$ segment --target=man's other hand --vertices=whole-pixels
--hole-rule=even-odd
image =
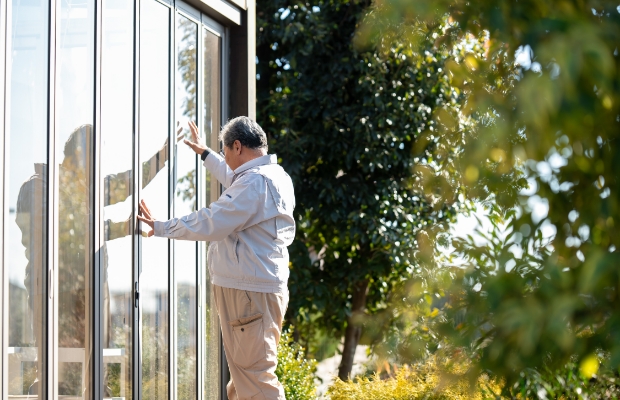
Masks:
[[[139,204],[139,213],[137,219],[145,223],[151,227],[151,231],[148,232],[147,237],[150,237],[154,235],[154,225],[155,219],[152,215],[150,211],[142,199]]]
[[[191,140],[184,139],[184,143],[190,147],[196,154],[201,155],[206,149],[207,151],[207,146],[203,144],[198,134],[198,129],[196,125],[193,121],[189,121],[189,126],[191,134]]]

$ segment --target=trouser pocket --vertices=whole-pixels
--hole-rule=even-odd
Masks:
[[[232,350],[232,361],[238,366],[242,368],[247,368],[251,367],[260,361],[266,358],[266,352],[263,325],[263,314],[259,313],[252,316],[229,321],[227,322],[232,328],[232,335],[233,339]]]

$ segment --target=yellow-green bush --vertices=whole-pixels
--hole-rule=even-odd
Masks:
[[[316,360],[305,360],[305,350],[298,344],[292,340],[292,329],[283,331],[278,348],[278,365],[276,370],[276,374],[284,388],[287,400],[312,400],[316,399],[316,389],[314,381],[314,374],[316,370]]]
[[[328,390],[327,395],[330,400],[386,400],[443,399],[447,400],[482,399],[496,398],[501,391],[501,387],[497,382],[490,380],[485,376],[481,376],[476,382],[474,387],[471,387],[468,379],[464,374],[462,368],[458,370],[451,369],[449,378],[443,365],[441,369],[432,357],[426,363],[412,366],[406,366],[399,369],[393,377],[382,381],[377,373],[371,378],[365,377],[352,381],[344,382],[338,379]]]

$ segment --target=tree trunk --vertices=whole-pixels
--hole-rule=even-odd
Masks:
[[[349,316],[347,327],[345,332],[344,347],[338,375],[341,380],[345,381],[349,380],[353,365],[353,361],[355,353],[362,331],[362,327],[355,324],[355,317],[364,312],[368,290],[369,281],[367,279],[357,283],[354,287],[354,291],[352,297],[352,312],[350,318]]]

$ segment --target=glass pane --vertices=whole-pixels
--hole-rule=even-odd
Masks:
[[[35,399],[42,391],[41,384],[45,367],[43,363],[45,332],[43,315],[46,303],[44,279],[47,268],[46,258],[47,182],[47,157],[48,15],[48,1],[25,1],[13,0],[8,34],[7,119],[7,137],[5,183],[9,214],[6,220],[8,227],[7,245],[8,291],[8,367],[5,371],[8,375],[8,396],[31,395]]]
[[[92,165],[93,141],[94,33],[94,0],[57,0],[60,18],[58,30],[56,101],[56,158],[59,165],[58,278],[58,370],[58,394],[88,399],[92,390],[90,386],[91,334],[92,319],[91,310],[91,287],[94,256],[92,252],[93,232]]]
[[[210,282],[206,260],[207,248],[206,244],[203,253],[205,258],[202,263],[204,294],[204,299],[201,300],[202,308],[203,337],[201,338],[203,351],[203,396],[205,400],[215,400],[220,398],[220,363],[219,359],[220,349],[220,334],[219,321]],[[213,148],[217,147],[217,135],[219,131],[220,123],[220,66],[221,62],[220,49],[220,38],[204,28],[203,32],[204,44],[203,86],[204,90],[202,109],[204,117],[203,128],[205,142]],[[205,197],[207,204],[213,200],[217,199],[217,180],[210,177],[209,173],[206,173],[205,186]]]
[[[154,0],[141,1],[140,46],[140,158],[142,162],[142,197],[156,218],[166,220],[169,216],[168,138],[169,134],[169,81],[170,9]],[[144,399],[168,399],[169,378],[168,361],[169,335],[169,311],[168,298],[169,274],[168,270],[169,246],[168,239],[153,237],[142,240],[142,270],[140,278],[142,365],[142,393]]]
[[[102,318],[103,336],[103,396],[131,399],[132,388],[131,373],[131,355],[133,306],[132,247],[132,219],[133,201],[132,195],[133,133],[133,48],[134,4],[132,0],[103,0],[101,87],[101,174],[103,181],[104,207],[103,211],[105,227],[104,246],[101,250],[105,278],[104,285]]]
[[[220,99],[221,79],[220,70],[221,58],[220,54],[221,38],[208,30],[204,28],[204,63],[203,68],[204,98],[203,102],[204,130],[205,140],[207,144],[212,143],[213,138],[216,145],[217,143],[217,138],[220,128]],[[211,197],[207,195],[207,200]]]
[[[197,321],[196,299],[197,289],[197,243],[192,241],[174,241],[174,264],[177,289],[177,397],[181,400],[197,399],[197,367],[196,363],[197,347],[196,339]],[[177,14],[176,19],[177,57],[177,67],[175,79],[175,108],[177,131],[184,137],[189,138],[188,121],[196,121],[196,112],[197,100],[196,96],[197,78],[196,74],[197,60],[197,42],[198,28],[197,24],[182,16]],[[187,146],[180,141],[176,147],[175,168],[175,196],[174,217],[181,217],[196,210],[196,175],[197,155]]]

